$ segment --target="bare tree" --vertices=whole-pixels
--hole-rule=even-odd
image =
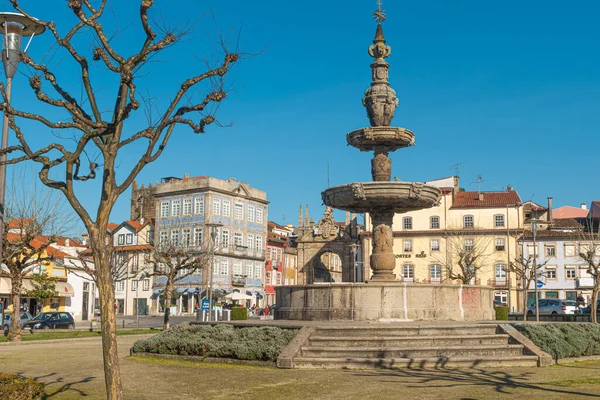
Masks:
[[[479,270],[486,266],[487,259],[489,255],[489,246],[491,242],[490,238],[484,236],[472,235],[455,234],[449,233],[446,239],[441,252],[431,253],[432,258],[439,262],[445,270],[447,279],[452,280],[457,280],[464,284],[472,284],[476,282],[476,278]]]
[[[176,283],[181,281],[192,274],[201,273],[204,281],[211,264],[211,253],[203,244],[197,245],[168,242],[156,244],[151,253],[149,260],[151,271],[148,276],[161,277],[165,280],[164,297],[164,308],[163,329],[169,329],[170,307],[173,293]]]
[[[10,127],[16,133],[16,144],[0,152],[9,156],[7,164],[30,160],[40,164],[39,178],[46,185],[61,192],[79,216],[89,235],[99,293],[106,395],[110,399],[121,399],[123,395],[117,350],[116,317],[114,307],[113,269],[110,263],[110,251],[105,243],[110,215],[119,196],[123,194],[144,167],[160,157],[178,126],[184,126],[196,133],[204,133],[207,126],[217,122],[215,115],[219,103],[227,97],[223,79],[241,56],[237,49],[230,51],[222,37],[216,37],[221,54],[218,62],[205,61],[199,68],[199,73],[181,81],[170,96],[160,96],[169,99],[163,107],[149,99],[155,99],[149,91],[147,96],[140,96],[137,86],[148,62],[181,40],[190,27],[157,25],[149,15],[154,4],[154,0],[140,0],[139,19],[143,37],[133,54],[121,54],[115,44],[127,40],[131,47],[136,47],[133,40],[124,39],[122,31],[108,32],[111,25],[104,16],[107,0],[71,0],[63,3],[74,16],[76,23],[62,35],[53,21],[36,20],[50,32],[56,43],[56,52],[71,56],[61,62],[74,62],[82,74],[76,79],[71,76],[61,78],[47,65],[23,53],[19,59],[32,73],[29,83],[34,94],[44,107],[28,107],[27,111],[53,109],[67,117],[56,121],[55,114],[44,115],[18,109],[8,103],[4,85],[0,85],[0,91],[4,100],[2,107]],[[87,210],[78,191],[79,183],[100,177],[97,206]],[[140,99],[144,103],[148,124],[142,129],[136,129],[133,122],[126,127],[126,123],[140,107]],[[108,95],[98,96],[97,85],[118,82],[114,98],[107,100]],[[31,130],[25,131],[19,126],[23,119],[54,132],[54,136],[42,134],[41,129],[31,129],[31,124],[22,124]],[[31,20],[35,20],[16,0],[9,0],[15,10]],[[66,85],[74,81],[78,84],[70,90],[81,90],[81,100],[73,96]],[[125,175],[117,177],[120,156],[133,163],[131,168],[121,164],[118,172]],[[83,33],[91,34],[91,42],[74,40]],[[37,137],[37,144],[44,137],[54,138],[39,146],[34,146],[33,136]],[[99,63],[100,68],[90,69],[91,62]],[[156,84],[156,80],[147,80],[148,85]],[[177,64],[185,62],[181,57],[177,57]],[[108,76],[105,80],[99,81],[98,76]],[[121,34],[118,41],[112,39]]]
[[[585,231],[580,232],[580,236],[578,256],[587,266],[587,273],[591,276],[593,281],[591,309],[591,320],[593,323],[597,323],[597,308],[600,289],[600,232],[595,224],[591,223],[588,223]]]
[[[18,315],[21,307],[21,297],[24,292],[23,280],[26,276],[35,272],[54,259],[54,250],[51,246],[62,235],[69,232],[75,227],[74,216],[63,209],[64,201],[56,198],[50,190],[38,190],[35,184],[27,184],[28,180],[23,177],[27,174],[22,170],[16,170],[7,189],[7,196],[5,210],[5,217],[9,225],[2,232],[3,251],[1,260],[7,274],[11,280],[11,300],[14,317]],[[20,318],[12,318],[8,337],[8,341],[21,341]]]
[[[522,294],[523,319],[527,320],[527,293],[533,281],[537,283],[537,279],[540,275],[540,270],[546,265],[547,261],[534,264],[534,259],[532,255],[525,257],[523,255],[515,257],[514,261],[509,262],[508,268],[510,272],[514,273],[517,279],[521,282]]]

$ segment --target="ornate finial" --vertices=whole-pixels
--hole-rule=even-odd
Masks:
[[[377,0],[377,3],[378,7],[376,11],[375,9],[373,16],[376,22],[379,24],[383,23],[386,19],[386,11],[381,8],[382,4],[381,0]]]

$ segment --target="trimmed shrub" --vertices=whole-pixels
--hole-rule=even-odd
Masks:
[[[588,323],[549,323],[545,324],[514,324],[515,328],[517,329],[531,340],[539,347],[557,360],[561,358],[594,355],[600,355],[600,325]]]
[[[494,306],[496,320],[499,320],[504,321],[508,320],[509,310],[510,309],[506,306]]]
[[[0,399],[21,400],[31,400],[40,399],[44,392],[44,385],[30,378],[25,378],[15,374],[6,374],[0,373]]]
[[[231,320],[247,320],[248,318],[248,313],[247,308],[243,307],[234,306],[231,310]]]
[[[248,327],[238,328],[228,324],[212,325],[177,325],[157,336],[135,342],[133,352],[144,352],[160,354],[185,355],[208,357],[232,358],[244,360],[275,361],[285,346],[294,338],[298,331],[297,329],[283,329],[276,327]]]

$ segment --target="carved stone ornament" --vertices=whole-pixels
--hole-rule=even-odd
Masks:
[[[327,206],[323,216],[315,228],[314,236],[320,236],[324,239],[328,239],[338,234],[338,228],[332,215],[333,211],[331,207]]]
[[[413,182],[410,187],[409,196],[410,199],[414,199],[417,200],[421,198],[421,193],[423,189],[424,185],[423,183]]]
[[[390,181],[391,173],[391,159],[387,155],[387,153],[379,153],[372,159],[371,168],[373,181]]]
[[[366,200],[366,198],[364,188],[362,184],[360,183],[353,183],[351,185],[355,198],[361,199],[362,200]]]

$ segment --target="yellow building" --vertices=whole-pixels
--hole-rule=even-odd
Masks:
[[[517,238],[523,231],[523,207],[517,192],[511,189],[500,192],[466,192],[459,188],[457,176],[426,183],[440,188],[443,194],[440,204],[432,208],[395,215],[393,224],[396,265],[394,272],[399,281],[438,284],[454,282],[459,283],[459,279],[449,279],[461,273],[458,259],[462,250],[467,249],[479,255],[474,263],[475,277],[468,283],[492,286],[496,288],[495,299],[513,308],[517,306],[516,287],[516,280],[508,270],[509,263],[515,259]],[[364,252],[365,272],[371,271],[368,266],[372,249],[371,236],[372,229],[371,220],[367,215],[363,247]]]

